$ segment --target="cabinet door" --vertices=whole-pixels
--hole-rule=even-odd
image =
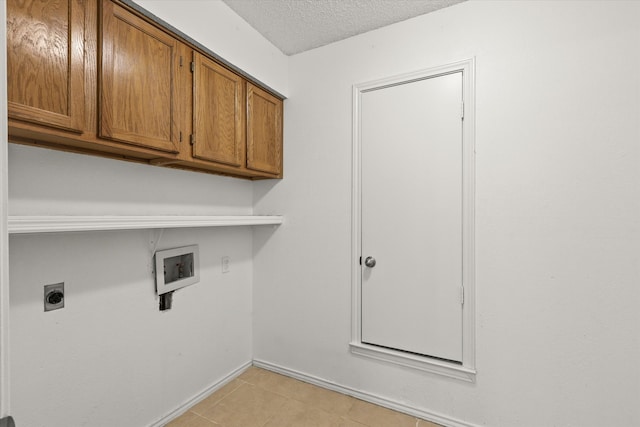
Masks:
[[[7,79],[8,117],[77,132],[82,132],[84,120],[84,2],[79,0],[7,0]]]
[[[177,91],[175,89],[175,76],[178,71],[178,41],[171,36],[121,7],[109,1],[103,1],[102,6],[101,66],[100,83],[99,136],[132,144],[174,153],[178,152],[179,133],[176,128]]]
[[[283,105],[282,101],[263,90],[248,83],[247,88],[247,168],[258,171],[279,175],[282,171],[282,115]]]
[[[242,78],[211,60],[198,53],[194,53],[194,103],[193,126],[194,134],[193,141],[193,157],[206,160],[237,166],[243,166],[244,150],[244,120],[243,115],[244,83]]]

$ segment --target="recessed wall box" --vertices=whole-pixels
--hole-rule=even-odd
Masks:
[[[155,252],[155,264],[156,290],[159,295],[199,282],[199,250],[198,245],[189,246],[159,251]]]

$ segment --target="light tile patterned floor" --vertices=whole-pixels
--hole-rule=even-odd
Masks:
[[[237,378],[193,407],[183,415],[167,425],[167,427],[402,427],[440,427],[436,424],[397,412],[262,369],[251,367]]]

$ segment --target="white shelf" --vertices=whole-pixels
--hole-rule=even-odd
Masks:
[[[249,226],[262,225],[279,225],[283,223],[283,216],[276,215],[268,216],[248,215],[244,216],[8,216],[8,234],[49,233],[87,231],[100,231],[138,229],[157,229],[172,228],[205,227]]]

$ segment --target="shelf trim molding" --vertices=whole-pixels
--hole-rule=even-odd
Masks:
[[[280,215],[251,215],[217,216],[75,216],[9,216],[8,218],[8,230],[10,234],[56,233],[64,232],[122,230],[143,229],[185,228],[204,227],[251,226],[262,225],[281,225],[285,218]]]

